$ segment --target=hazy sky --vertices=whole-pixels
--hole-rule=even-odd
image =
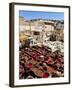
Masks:
[[[20,10],[19,12],[19,16],[21,16],[25,18],[25,20],[37,19],[42,18],[42,19],[46,19],[59,20],[64,20],[64,13],[59,12],[61,13],[57,12],[45,12],[33,11],[28,11]]]

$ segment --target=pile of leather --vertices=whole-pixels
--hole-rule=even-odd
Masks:
[[[19,79],[25,79],[40,78],[51,78],[56,77],[54,78],[59,77],[64,77],[64,53],[61,52],[57,50],[58,51],[52,52],[51,48],[50,48],[46,46],[40,46],[42,47],[36,46],[31,46],[33,47],[29,47],[21,48],[19,52]]]

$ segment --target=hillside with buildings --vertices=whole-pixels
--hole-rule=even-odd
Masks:
[[[24,41],[26,38],[30,40],[30,44],[31,46],[36,45],[40,45],[41,47],[42,43],[44,45],[49,45],[49,42],[52,41],[59,41],[63,42],[64,40],[64,22],[62,19],[61,21],[57,20],[52,20],[42,19],[38,19],[26,20],[22,17],[19,17],[19,25],[20,37],[20,41]]]

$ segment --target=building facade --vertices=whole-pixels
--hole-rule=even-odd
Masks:
[[[63,38],[64,33],[63,32],[64,26],[63,28],[63,23],[59,23],[61,22],[55,24],[55,22],[50,20],[40,19],[30,20],[26,21],[23,17],[20,17],[19,20],[19,27],[20,35],[22,35],[27,37],[29,38],[26,38],[31,40],[31,45],[41,45],[46,43],[47,45],[48,40],[49,42],[50,36],[51,34],[55,34],[57,37],[58,40],[60,36],[61,37]]]

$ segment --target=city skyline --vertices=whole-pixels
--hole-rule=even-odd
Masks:
[[[45,19],[58,20],[64,20],[64,13],[60,12],[48,12],[34,11],[28,11],[20,10],[19,12],[19,16],[24,17],[26,21],[27,20],[38,19]]]

